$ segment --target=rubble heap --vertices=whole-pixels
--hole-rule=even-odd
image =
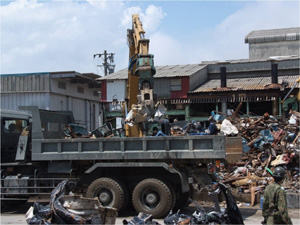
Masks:
[[[289,114],[289,118],[281,121],[266,113],[261,118],[249,118],[241,119],[235,116],[229,116],[225,118],[238,129],[238,134],[242,136],[243,140],[243,156],[241,160],[233,165],[221,163],[220,170],[217,175],[222,182],[236,188],[243,193],[251,193],[251,196],[263,191],[268,184],[273,182],[272,173],[277,165],[283,166],[287,172],[287,177],[282,186],[288,191],[291,191],[299,193],[300,189],[299,164],[300,142],[300,134],[299,129],[300,113],[292,110]]]

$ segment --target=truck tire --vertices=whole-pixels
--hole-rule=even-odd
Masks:
[[[117,180],[110,178],[103,177],[105,178],[100,178],[91,183],[88,188],[86,196],[90,198],[94,198],[97,197],[103,206],[107,207],[111,207],[115,208],[119,211],[123,208],[128,200],[125,199],[128,198],[128,192],[126,188],[123,184],[123,183]]]
[[[133,191],[132,198],[132,202],[134,207],[137,212],[142,212],[147,214],[151,214],[155,218],[159,218],[164,216],[170,211],[173,206],[174,201],[173,198],[173,194],[168,185],[160,180],[152,178],[148,178],[143,180],[137,184]]]
[[[165,181],[164,182],[168,187],[169,188],[172,195],[172,200],[171,211],[175,206],[177,197],[176,199],[176,192],[174,187],[169,183]]]

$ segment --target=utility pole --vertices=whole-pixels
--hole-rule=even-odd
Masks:
[[[105,53],[98,54],[94,54],[94,58],[99,57],[97,58],[102,58],[103,60],[103,61],[102,65],[96,65],[99,67],[103,67],[105,77],[108,74],[114,73],[115,66],[114,63],[114,57],[115,53],[107,53],[106,49],[104,52]]]

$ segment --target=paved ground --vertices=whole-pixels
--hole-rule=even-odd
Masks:
[[[26,216],[24,216],[26,212],[32,204],[28,203],[26,204],[18,207],[10,208],[6,208],[2,209],[1,214],[1,225],[14,224],[12,225],[26,224],[25,217]],[[262,218],[261,211],[258,206],[252,208],[248,207],[242,207],[240,208],[242,215],[243,216],[245,225],[257,224],[261,224]],[[128,210],[127,212],[121,213],[117,219],[117,224],[122,224],[123,219],[130,220],[136,215],[137,215],[135,211],[133,210]],[[300,210],[298,209],[291,209],[290,208],[289,213],[292,219],[294,225],[296,224],[300,224]],[[195,208],[191,206],[189,206],[180,213],[183,213],[190,214],[194,212]],[[158,219],[160,220],[155,220],[157,221],[161,224],[163,224],[163,219]]]

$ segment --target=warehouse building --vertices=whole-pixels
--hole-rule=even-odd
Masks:
[[[206,80],[206,65],[195,64],[193,65],[160,66],[156,66],[155,83],[153,91],[154,99],[155,101],[160,100],[164,104],[169,104],[168,113],[170,115],[174,114],[184,119],[186,115],[184,103],[186,103],[188,92],[194,89]],[[101,83],[102,91],[101,101],[104,103],[106,111],[105,115],[108,118],[113,118],[118,116],[122,116],[121,111],[121,104],[125,101],[127,94],[127,76],[128,72],[126,68],[117,72],[98,79]]]
[[[190,120],[207,120],[212,110],[220,111],[226,113],[239,108],[239,114],[252,116],[261,115],[266,112],[275,116],[282,116],[282,100],[296,81],[299,76],[299,38],[300,28],[289,28],[287,29],[282,29],[255,31],[250,32],[245,38],[245,42],[249,44],[249,59],[218,61],[207,61],[196,64],[190,65],[156,66],[156,73],[154,76],[154,99],[159,100],[168,107],[167,115],[169,119]],[[126,89],[128,72],[126,68],[117,72],[98,79],[102,87],[102,93],[101,100],[104,104],[106,119],[111,119],[122,115],[121,110],[121,105],[127,96]],[[294,97],[293,100],[288,99],[287,103],[291,103],[297,107],[297,102]],[[297,87],[292,94],[296,94],[299,88]]]
[[[299,55],[300,47],[300,34],[299,27],[295,28],[274,29],[266,30],[251,31],[245,38],[245,43],[249,43],[249,59],[258,59],[267,58],[270,56],[280,56],[295,55]]]
[[[99,102],[101,89],[99,84],[94,80],[100,76],[91,73],[87,74],[83,74],[73,71],[66,71],[62,72],[29,73],[17,74],[1,74],[1,109],[18,110],[18,106],[36,106],[42,109],[64,111],[72,111],[75,119],[77,123],[84,125],[89,129],[94,129],[99,126],[99,115],[101,111]]]
[[[281,116],[282,110],[282,106],[281,101],[296,82],[299,77],[299,56],[291,56],[289,57],[277,58],[277,61],[271,58],[256,60],[229,60],[225,62],[207,62],[208,79],[197,88],[189,93],[189,98],[193,108],[201,108],[202,104],[216,106],[216,110],[226,113],[230,110],[235,110],[239,104],[240,110],[240,114],[247,115],[261,115],[267,112],[275,116]],[[293,93],[297,93],[295,89]]]

